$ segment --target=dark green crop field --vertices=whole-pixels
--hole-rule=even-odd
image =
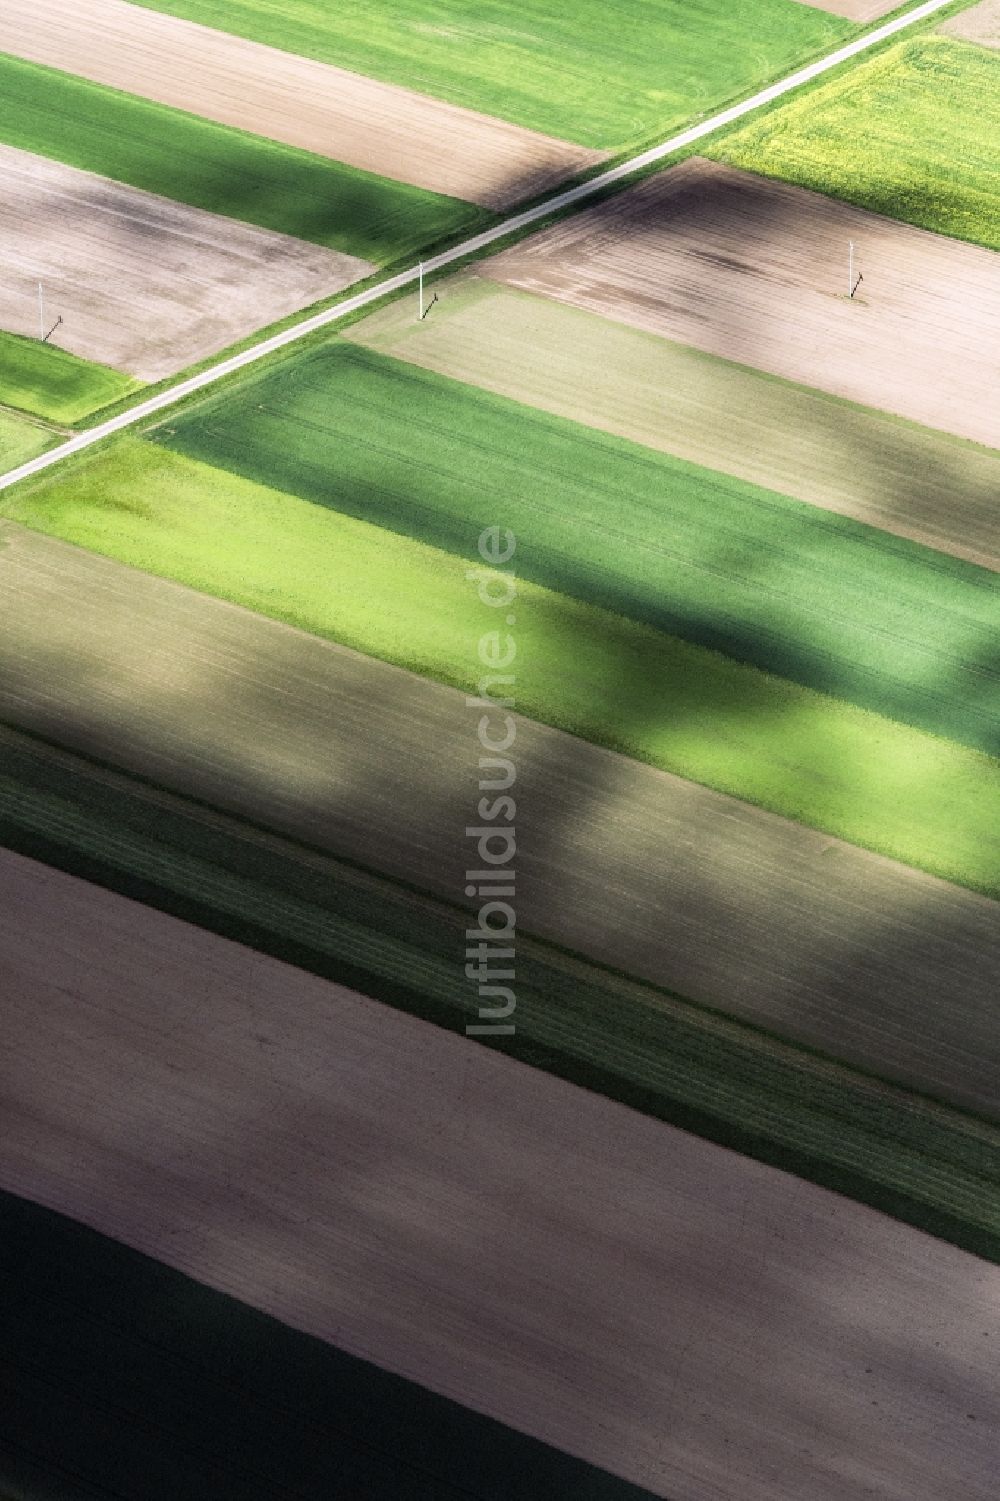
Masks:
[[[0,141],[223,216],[295,236],[381,265],[460,230],[492,222],[493,216],[479,207],[403,184],[49,69],[0,54]]]
[[[164,441],[172,448],[265,485],[461,556],[473,555],[479,531],[500,518],[519,538],[519,571],[531,581],[878,713],[994,754],[1000,750],[1000,579],[996,574],[868,526],[377,354],[337,345],[295,361],[173,423]]]
[[[642,0],[627,11],[599,0],[524,0],[516,6],[504,0],[408,0],[356,0],[349,5],[306,0],[146,0],[151,8],[385,80],[595,148],[614,148],[643,135],[667,131],[765,83],[814,54],[828,49],[855,30],[849,22],[792,0]]]
[[[736,166],[790,182],[915,225],[1000,250],[1000,154],[997,149],[997,120],[1000,116],[1000,52],[936,35],[911,38],[861,65],[848,78],[839,78],[784,104],[741,129],[705,154]]]

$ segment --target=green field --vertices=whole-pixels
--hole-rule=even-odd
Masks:
[[[518,948],[518,1028],[515,1036],[490,1042],[528,1063],[870,1204],[992,1260],[1000,1260],[997,1129],[885,1086],[646,986],[629,982],[522,935]],[[0,837],[3,843],[461,1033],[475,1015],[476,999],[454,957],[462,948],[468,914],[290,843],[256,835],[243,825],[0,729]]]
[[[517,610],[517,707],[526,715],[987,893],[1000,897],[1000,761],[843,703],[522,579]],[[266,488],[142,440],[130,439],[7,496],[5,512],[29,526],[253,609],[462,689],[478,684],[477,641],[493,625],[466,574],[467,560],[334,511]]]
[[[757,88],[811,55],[828,49],[855,30],[847,21],[789,0],[645,0],[624,24],[620,9],[599,0],[574,0],[572,6],[549,0],[440,0],[429,8],[425,0],[355,0],[349,5],[319,5],[313,0],[155,0],[149,7],[394,83],[592,147],[611,149],[655,132],[663,133]]]
[[[520,538],[520,572],[537,583],[877,712],[994,754],[1000,746],[1000,677],[994,648],[1000,628],[1000,579],[996,574],[851,520],[365,350],[335,344],[240,387],[170,426],[169,447],[277,490],[414,538],[449,553],[468,556],[481,529],[501,518]]]
[[[50,344],[0,331],[0,404],[7,405],[59,424],[71,424],[139,389],[142,383],[131,376],[79,358]]]
[[[785,103],[706,150],[706,155],[768,176],[777,177],[888,216],[995,249],[1000,249],[1000,158],[996,146],[996,121],[1000,114],[1000,53],[942,36],[921,36],[901,43],[838,79]]]
[[[0,476],[41,453],[58,441],[57,435],[43,427],[0,409]]]
[[[0,54],[0,141],[196,207],[287,234],[383,265],[460,230],[492,222],[493,216],[479,207],[370,174],[327,159]]]

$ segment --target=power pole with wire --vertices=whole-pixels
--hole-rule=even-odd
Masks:
[[[44,299],[43,286],[40,281],[37,285],[38,291],[39,332],[39,340],[44,341],[45,336],[44,313]]]

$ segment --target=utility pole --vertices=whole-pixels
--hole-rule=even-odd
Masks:
[[[424,300],[423,277],[423,262],[419,262],[419,321],[423,321],[424,315]]]
[[[854,243],[852,240],[849,244],[849,296],[853,299],[855,287],[854,278]]]
[[[38,289],[39,330],[39,337],[40,341],[44,341],[45,332],[44,321],[44,298],[42,282],[38,282]]]

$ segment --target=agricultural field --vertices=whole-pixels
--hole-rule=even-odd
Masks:
[[[939,1501],[956,1475],[967,1501],[987,1501],[993,1490],[997,1269],[860,1206],[383,1007],[72,879],[7,855],[3,869],[12,897],[4,918],[5,1035],[20,1063],[3,1088],[5,1186],[217,1290],[659,1496],[724,1494],[737,1462],[743,1501],[840,1501],[853,1490],[895,1487],[911,1501]],[[584,1470],[573,1496],[629,1497]],[[91,1336],[79,1361],[88,1393],[94,1377]],[[135,1411],[136,1394],[120,1385],[118,1402]],[[706,1317],[706,1270],[717,1301]]]
[[[112,369],[79,358],[51,344],[43,344],[36,338],[21,337],[0,331],[0,403],[56,423],[72,424],[138,390],[141,383]],[[3,471],[14,466],[9,462],[3,462]],[[22,291],[27,298],[30,289],[22,285]],[[18,310],[23,322],[24,307]]]
[[[522,543],[521,575],[533,582],[875,711],[993,753],[1000,749],[1000,680],[993,661],[993,642],[1000,624],[1000,581],[991,573],[759,489],[364,351],[333,345],[323,353],[296,360],[171,424],[160,437],[171,449],[332,511],[383,527],[459,556],[474,555],[476,537],[501,509]]]
[[[440,297],[431,317],[416,321],[409,297],[387,303],[344,332],[347,340],[552,414],[599,429],[884,530],[995,570],[1000,570],[997,498],[1000,493],[1000,453],[767,375],[557,301],[528,294],[484,278],[473,269],[434,285]]]
[[[1000,3],[996,0],[979,0],[979,3],[965,9],[942,24],[940,29],[943,33],[995,49],[1000,49]]]
[[[732,165],[793,183],[888,217],[1000,251],[1000,161],[997,154],[995,121],[1000,111],[1000,58],[993,52],[944,36],[924,35],[904,41],[859,66],[847,79],[838,79],[780,105],[708,149],[708,154]],[[950,29],[973,23],[974,9],[955,16]]]
[[[566,219],[482,263],[483,273],[515,287],[555,298],[711,353],[995,448],[1000,446],[1000,414],[995,397],[1000,321],[1000,281],[995,253],[898,223],[820,194],[695,157]],[[850,298],[850,241],[865,284],[854,299]]]
[[[508,0],[438,0],[430,14],[425,0],[401,0],[388,8],[378,0],[359,0],[350,6],[317,7],[313,0],[281,0],[280,6],[253,0],[157,0],[150,8],[437,97],[554,136],[599,149],[619,149],[637,138],[661,134],[753,90],[851,34],[850,22],[794,0],[709,0],[695,7],[676,0],[645,0],[642,26],[622,26],[619,11],[596,0],[578,0],[570,9],[544,0],[524,0],[513,12]]]
[[[318,245],[346,258],[344,264],[383,263],[411,253],[419,246],[489,218],[484,209],[387,179],[302,151],[14,58],[0,56],[0,142],[177,203],[209,213],[232,228],[234,243],[239,243],[240,225],[249,224]]]
[[[58,435],[42,425],[27,421],[18,414],[11,413],[0,408],[0,470],[6,471],[17,466],[41,453],[58,441]]]
[[[364,261],[143,192],[7,146],[0,146],[0,236],[5,272],[0,288],[0,327],[25,336],[38,328],[37,284],[43,282],[49,319],[62,318],[56,332],[59,345],[78,357],[151,382],[170,375],[313,301],[329,296],[373,269]],[[26,365],[27,379],[41,368],[16,345],[14,379]],[[81,382],[84,392],[94,387],[89,374]],[[71,393],[78,380],[70,371],[67,384]]]
[[[238,217],[280,211],[287,221],[268,220],[269,227],[289,228],[296,216],[315,233],[321,226],[336,245],[379,260],[452,229],[472,218],[467,208],[393,190],[393,182],[405,182],[430,193],[498,209],[543,191],[601,159],[602,154],[347,71],[116,0],[83,0],[69,7],[60,0],[6,0],[0,20],[0,51],[174,108],[169,115],[141,109],[135,99],[114,98],[43,75],[6,68],[21,97],[63,92],[64,121],[33,120],[38,138],[58,156],[66,147],[65,122],[70,115],[89,124],[88,151],[103,155],[110,146],[100,135],[100,117],[128,116],[142,128],[137,145],[124,157],[118,145],[114,159],[131,183],[159,172],[181,198],[199,189],[215,208],[220,186],[205,165],[177,164],[165,151],[151,151],[153,122],[191,142],[196,136],[207,155],[228,155],[243,182]],[[263,141],[207,129],[207,120],[344,163],[358,172],[335,171],[296,153],[276,153]],[[314,225],[317,209],[308,207],[311,198],[320,200],[326,225]],[[362,241],[367,234],[382,239],[380,252]],[[176,109],[201,119],[177,119]]]
[[[560,674],[567,678],[566,716],[592,713],[596,684],[605,706],[604,737],[641,715],[642,668],[659,682],[671,713],[646,733],[649,752],[704,765],[721,740],[743,777],[770,775],[776,795],[823,780],[847,818],[868,815],[928,851],[933,840],[987,869],[1000,890],[1000,849],[992,836],[1000,779],[984,759],[870,716],[856,716],[854,743],[832,716],[813,730],[827,759],[795,740],[777,684],[773,702],[742,698],[743,712],[731,710],[743,670],[696,652],[689,673],[664,682],[643,635],[633,662],[600,647],[615,618],[599,616],[588,641],[586,613],[562,617],[565,649],[556,657],[538,615],[545,598],[525,584],[518,609],[525,661],[552,659],[552,681],[525,665],[518,683],[518,928],[887,1076],[993,1115],[1000,1114],[994,1002],[1000,971],[996,903],[525,719],[544,719]],[[20,729],[309,845],[317,846],[447,900],[460,900],[468,809],[475,805],[474,719],[463,694],[175,585],[20,529],[7,528],[0,557],[6,626],[0,645],[0,716]],[[413,581],[401,575],[377,591],[376,570],[356,573],[357,616],[384,617],[449,668],[427,625],[388,611],[390,588],[405,596]],[[299,554],[263,537],[279,565],[269,579],[277,599],[286,599],[310,549],[330,595],[329,548],[313,533]],[[455,617],[444,572],[424,579],[427,610],[446,644],[475,638],[476,616]],[[231,581],[250,572],[235,509],[224,520],[201,490],[202,525],[233,536]],[[916,750],[936,759],[900,807],[901,763]],[[362,527],[358,556],[385,556],[392,538]],[[407,746],[406,757],[372,764],[372,742]],[[266,491],[234,490],[245,512],[261,513]],[[768,913],[783,911],[781,948],[776,950]],[[124,538],[130,529],[124,493],[118,515]],[[717,663],[714,702],[704,685]]]

